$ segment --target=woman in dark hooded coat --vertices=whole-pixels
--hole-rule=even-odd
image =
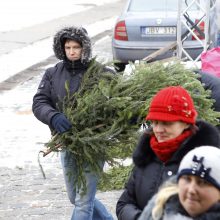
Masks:
[[[91,41],[85,29],[81,27],[73,27],[64,28],[57,32],[54,38],[53,48],[56,57],[61,60],[54,66],[47,69],[39,85],[37,93],[34,95],[32,108],[33,112],[37,119],[49,126],[53,134],[57,133],[60,134],[69,130],[72,126],[70,122],[62,111],[63,101],[67,93],[65,85],[68,81],[70,94],[77,92],[80,87],[83,77],[92,62],[91,55]],[[73,154],[66,150],[61,150],[61,159],[67,191],[70,200],[75,206],[71,220],[99,220],[103,219],[108,220],[113,220],[112,216],[107,211],[102,203],[95,198],[96,190],[98,179],[97,175],[89,171],[85,161],[85,170],[86,184],[87,188],[86,193],[82,193],[82,189],[75,188],[74,185],[77,180],[77,168],[75,159]],[[100,166],[103,167],[104,162],[100,161]],[[103,70],[110,71],[105,67],[103,66]],[[101,65],[98,62],[97,65]]]
[[[124,190],[117,203],[116,209],[116,213],[119,220],[137,220],[144,208],[152,197],[158,190],[161,184],[170,177],[176,174],[178,170],[179,164],[182,158],[191,150],[202,145],[220,146],[220,136],[217,128],[210,124],[201,120],[197,120],[197,112],[190,94],[185,89],[180,86],[170,86],[159,91],[153,98],[150,105],[149,112],[146,119],[150,121],[152,127],[145,131],[140,140],[133,154],[134,169],[129,178]]]

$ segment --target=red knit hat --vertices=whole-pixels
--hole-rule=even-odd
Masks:
[[[171,86],[163,89],[158,92],[153,98],[151,102],[148,115],[146,116],[146,120],[170,121],[181,121],[192,124],[195,124],[197,113],[196,109],[195,109],[193,101],[190,95],[185,89],[180,86]]]

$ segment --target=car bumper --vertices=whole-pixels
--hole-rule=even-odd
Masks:
[[[124,63],[128,63],[130,61],[140,60],[146,57],[164,47],[172,43],[173,42],[167,42],[166,44],[160,45],[155,45],[140,47],[130,45],[132,46],[126,46],[122,45],[122,46],[112,44],[113,59]],[[200,46],[191,45],[189,44],[190,45],[185,45],[184,48],[188,54],[189,54],[192,59],[196,59],[201,53],[203,48]],[[176,56],[176,49],[172,49],[158,56],[153,60],[158,60],[168,58],[174,56]]]

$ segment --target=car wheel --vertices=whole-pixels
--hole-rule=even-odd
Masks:
[[[126,64],[127,63],[123,63],[117,62],[118,63],[114,63],[114,66],[117,72],[121,72],[125,70]]]

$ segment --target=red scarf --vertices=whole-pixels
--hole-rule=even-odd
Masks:
[[[175,138],[164,142],[159,143],[154,135],[152,135],[150,141],[150,145],[152,149],[159,159],[164,162],[164,163],[168,161],[176,151],[184,140],[188,137],[192,135],[192,131],[191,130],[187,130],[182,133],[182,134]]]

